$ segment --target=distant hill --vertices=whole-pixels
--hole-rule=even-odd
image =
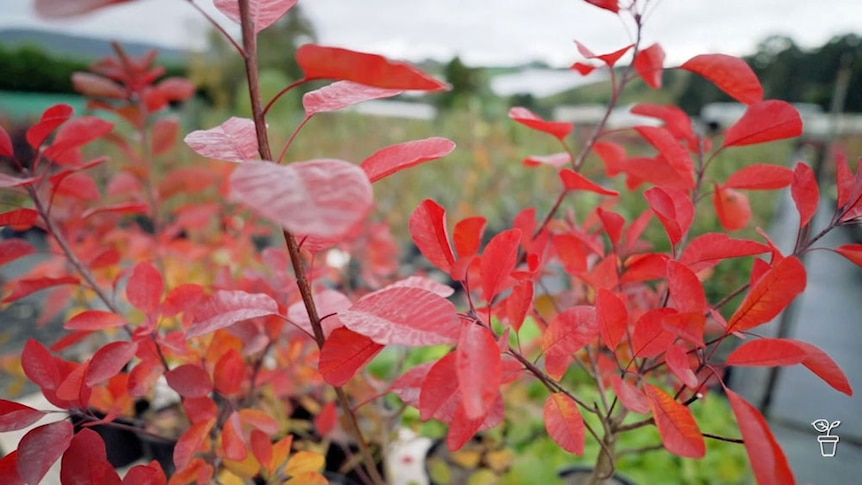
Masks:
[[[109,40],[98,38],[65,34],[33,29],[0,29],[0,46],[7,48],[15,48],[29,45],[40,48],[50,55],[59,56],[87,61],[92,61],[114,53]],[[133,56],[140,56],[154,48],[159,51],[159,58],[162,63],[175,64],[184,63],[187,56],[186,51],[147,43],[122,41],[121,43],[127,53]]]

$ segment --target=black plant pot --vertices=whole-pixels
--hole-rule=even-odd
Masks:
[[[594,470],[591,466],[575,465],[559,471],[559,475],[563,480],[566,485],[579,485],[588,484]],[[616,472],[611,478],[604,481],[604,485],[637,485],[634,481]]]

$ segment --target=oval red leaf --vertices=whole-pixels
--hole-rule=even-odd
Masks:
[[[125,318],[113,312],[97,310],[88,310],[76,315],[66,322],[64,328],[68,330],[90,331],[121,327],[126,324]]]
[[[455,306],[447,300],[432,292],[418,288],[404,287],[389,287],[367,295],[358,300],[349,310],[339,313],[339,318],[346,327],[355,332],[366,336],[381,345],[398,345],[417,346],[447,344],[454,344],[460,336],[460,322]]]
[[[568,190],[582,190],[597,193],[601,195],[618,196],[618,192],[613,190],[607,189],[597,184],[579,173],[569,169],[564,169],[559,172],[559,175],[565,188]]]
[[[642,414],[646,414],[650,412],[650,404],[642,391],[634,385],[620,378],[616,373],[611,376],[611,381],[614,391],[622,404],[630,411]]]
[[[706,451],[704,439],[690,410],[661,389],[650,384],[646,384],[644,390],[652,409],[655,422],[665,448],[670,452],[679,456],[693,458],[702,458]]]
[[[493,237],[484,250],[480,263],[480,272],[482,283],[483,295],[486,301],[490,303],[496,295],[505,289],[509,284],[510,276],[516,265],[518,256],[518,251],[522,233],[520,229],[515,228],[504,231]]]
[[[372,185],[365,173],[357,166],[340,160],[320,159],[281,166],[267,161],[252,161],[241,164],[231,175],[231,198],[253,209],[265,217],[294,233],[326,239],[343,237],[369,213],[373,203]]]
[[[846,375],[835,361],[821,349],[809,343],[793,340],[796,344],[805,350],[806,356],[802,363],[806,367],[832,387],[841,392],[849,396],[853,396],[853,391],[849,381]]]
[[[750,329],[771,321],[792,302],[794,298],[804,290],[806,285],[806,272],[803,264],[795,257],[790,256],[780,261],[759,278],[740,306],[728,322],[727,332],[742,331]]]
[[[759,484],[770,484],[779,485],[796,483],[788,462],[779,444],[773,435],[768,424],[760,412],[743,398],[729,389],[724,388],[739,426],[747,453],[756,479]]]
[[[384,347],[366,336],[355,332],[345,327],[339,327],[333,331],[326,340],[320,353],[319,362],[319,369],[325,381],[333,386],[343,386],[360,370],[378,354]]]
[[[500,387],[502,369],[500,349],[495,339],[488,329],[477,324],[467,324],[462,330],[456,351],[456,374],[462,396],[465,414],[468,419],[479,419],[486,415],[494,404]]]
[[[324,87],[304,94],[302,98],[303,106],[308,117],[318,113],[336,111],[365,101],[395,96],[404,92],[400,89],[388,89],[365,85],[349,81],[338,81]]]
[[[423,163],[441,158],[452,152],[456,146],[454,142],[445,138],[432,137],[426,139],[406,142],[386,147],[376,152],[362,162],[361,167],[365,172],[372,183],[397,172]]]
[[[238,350],[231,348],[216,362],[213,373],[214,388],[223,395],[230,396],[238,392],[241,388],[245,374],[245,363],[243,358]]]
[[[307,80],[323,79],[344,80],[381,88],[411,90],[438,91],[447,89],[448,85],[406,63],[391,61],[379,55],[358,52],[336,47],[328,47],[312,44],[306,44],[297,49],[296,60],[302,69]]]
[[[754,164],[745,167],[739,170],[729,177],[724,186],[729,188],[755,190],[771,190],[783,188],[791,184],[793,180],[793,171],[786,167],[769,164]]]
[[[165,375],[168,385],[183,397],[192,398],[208,396],[212,392],[213,386],[209,373],[198,365],[192,364],[185,364],[167,372]]]
[[[73,435],[73,425],[64,420],[37,427],[29,431],[21,440],[18,447],[17,467],[19,476],[26,482],[32,484],[39,483],[53,464],[57,461],[70,445]]]
[[[446,212],[444,208],[432,200],[426,199],[417,208],[410,217],[409,224],[409,231],[414,242],[424,256],[434,265],[448,274],[455,259],[449,240],[448,231],[446,225]]]
[[[752,213],[748,197],[744,194],[733,189],[716,185],[713,197],[713,201],[716,212],[723,228],[728,231],[737,231],[747,226],[751,218]]]
[[[126,294],[129,301],[134,307],[152,317],[158,308],[161,301],[164,290],[164,282],[160,272],[151,262],[140,262],[133,270],[126,287]]]
[[[654,89],[660,89],[662,85],[663,64],[665,59],[665,52],[659,44],[654,44],[649,47],[638,52],[634,62],[635,69],[647,85]]]
[[[685,347],[678,345],[673,345],[667,351],[665,355],[665,360],[668,366],[673,373],[684,384],[691,389],[696,389],[698,385],[698,380],[695,374],[691,368],[689,356]]]
[[[758,338],[744,343],[730,354],[726,360],[727,365],[746,366],[765,366],[769,367],[791,365],[802,363],[808,355],[807,350],[792,340],[773,338]]]
[[[551,438],[562,448],[568,452],[580,456],[584,454],[585,440],[585,428],[582,416],[575,401],[564,393],[554,393],[549,396],[544,405],[544,418],[546,430]]]
[[[92,387],[116,376],[135,355],[139,345],[135,342],[118,341],[109,343],[97,350],[91,359],[85,373],[84,381],[87,386]]]
[[[186,333],[186,338],[192,338],[230,326],[237,322],[259,317],[278,314],[278,304],[271,296],[261,293],[253,294],[237,290],[232,291],[220,290],[196,306],[194,321]]]
[[[255,160],[260,158],[254,122],[249,119],[232,117],[219,126],[206,130],[197,130],[190,133],[184,138],[184,142],[194,151],[202,156],[219,160],[238,163],[249,160]]]
[[[3,399],[0,399],[0,432],[12,431],[25,428],[42,418],[47,413],[16,402]]]
[[[91,429],[82,429],[73,438],[70,445],[63,455],[61,463],[60,480],[62,484],[82,484],[119,485],[121,481],[119,476],[107,458],[105,443],[100,435]]]
[[[298,0],[250,0],[247,2],[248,8],[248,12],[254,27],[254,32],[257,33],[272,25],[285,16],[287,12],[297,4]],[[238,0],[214,0],[215,7],[232,20],[237,23],[241,22],[240,10]]]
[[[800,215],[800,227],[806,226],[815,217],[820,199],[820,195],[819,188],[815,173],[808,164],[798,162],[793,173],[791,188],[791,196]]]
[[[803,124],[798,110],[790,103],[778,100],[766,100],[750,105],[742,117],[726,131],[723,147],[744,146],[800,136],[803,130]]]
[[[763,89],[755,73],[745,61],[736,57],[722,54],[705,54],[696,56],[683,64],[681,68],[701,75],[710,81],[727,94],[742,103],[750,104],[763,100]]]
[[[571,123],[563,122],[546,121],[526,108],[522,107],[512,107],[508,114],[511,119],[532,129],[547,133],[561,140],[565,139],[573,130],[575,126]]]

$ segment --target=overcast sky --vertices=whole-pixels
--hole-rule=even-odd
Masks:
[[[582,0],[300,0],[300,4],[317,29],[321,43],[415,60],[431,57],[445,60],[458,53],[469,64],[511,64],[538,59],[560,66],[566,66],[579,59],[572,40],[577,39],[598,53],[614,50],[629,43],[627,29],[614,14],[593,7]],[[812,47],[823,43],[835,35],[862,30],[862,0],[832,0],[825,2],[810,0],[658,0],[645,29],[646,41],[662,43],[671,66],[699,53],[718,52],[740,55],[752,52],[759,41],[771,34],[788,34],[804,47]],[[31,0],[0,0],[0,27],[35,27],[123,40],[140,40],[181,47],[199,47],[206,24],[186,0],[140,0],[108,8],[86,16],[49,22],[39,19],[31,12]],[[212,0],[196,0],[200,4],[213,12]],[[227,24],[231,22],[218,15]]]

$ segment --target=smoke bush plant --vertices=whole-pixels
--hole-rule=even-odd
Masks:
[[[67,105],[53,106],[25,135],[34,159],[16,160],[8,134],[0,129],[0,155],[18,163],[19,173],[0,175],[3,190],[22,204],[0,215],[1,224],[21,229],[37,226],[48,232],[52,257],[7,285],[4,303],[49,290],[47,314],[58,315],[70,304],[63,338],[50,349],[33,340],[22,349],[22,368],[50,402],[85,423],[80,431],[65,418],[29,430],[15,451],[0,461],[3,483],[38,483],[58,458],[64,483],[121,483],[91,425],[125,426],[115,419],[132,415],[133,399],[150,396],[161,376],[182,398],[183,427],[174,449],[171,484],[261,479],[269,483],[324,483],[323,457],[303,447],[286,417],[296,399],[311,400],[317,432],[326,435],[341,424],[357,445],[365,481],[383,484],[369,430],[375,419],[362,404],[393,392],[427,419],[448,424],[447,445],[454,450],[507,417],[502,393],[517,379],[536,379],[549,391],[543,409],[547,433],[564,451],[582,455],[588,436],[602,447],[591,480],[597,484],[614,473],[619,435],[655,425],[667,452],[684,457],[702,458],[705,438],[744,442],[758,483],[793,483],[792,472],[764,417],[749,402],[725,387],[742,438],[702,434],[689,408],[713,385],[724,386],[725,367],[803,364],[838,391],[853,394],[844,373],[821,349],[797,340],[758,337],[755,328],[773,319],[805,289],[806,271],[799,258],[835,226],[856,223],[862,215],[862,172],[838,158],[838,202],[832,220],[824,229],[811,226],[820,199],[817,181],[808,165],[753,164],[720,181],[708,177],[709,164],[725,149],[799,136],[803,122],[790,103],[764,99],[759,81],[743,60],[723,55],[700,55],[678,67],[703,76],[747,107],[744,117],[714,140],[701,136],[678,107],[640,104],[632,112],[660,120],[663,125],[633,128],[657,153],[630,158],[604,125],[622,90],[638,77],[654,89],[661,88],[664,54],[660,45],[642,46],[640,32],[647,1],[587,0],[634,26],[636,42],[601,56],[577,43],[584,60],[571,67],[581,74],[608,68],[613,95],[605,117],[582,147],[569,146],[572,124],[544,120],[522,107],[508,114],[516,122],[559,139],[561,153],[531,158],[532,165],[550,165],[558,172],[561,188],[548,214],[528,208],[483,247],[484,218],[458,220],[450,237],[445,208],[428,199],[415,209],[408,223],[412,238],[427,260],[462,286],[468,303],[459,310],[449,299],[453,290],[419,274],[395,279],[392,244],[384,228],[369,222],[375,180],[451,153],[455,144],[441,137],[416,140],[381,149],[358,165],[334,158],[284,163],[291,142],[275,153],[268,137],[266,114],[279,97],[263,100],[259,92],[256,35],[291,9],[297,0],[215,0],[216,7],[241,26],[241,41],[231,40],[246,67],[253,118],[231,118],[219,126],[186,135],[185,144],[205,159],[186,165],[175,160],[180,121],[163,113],[170,102],[189,99],[194,88],[183,79],[162,79],[152,55],[137,60],[122,53],[73,78],[77,88],[92,99],[91,107],[111,111],[130,131],[95,116],[75,116]],[[314,80],[334,81],[302,98],[306,116],[289,140],[315,115],[409,90],[442,91],[447,85],[409,65],[369,54],[311,44],[300,47],[296,58],[305,75],[281,92]],[[763,242],[729,235],[748,225],[751,211],[744,191],[789,188],[801,219],[794,252],[784,255],[762,232]],[[420,346],[449,345],[444,357],[412,368],[382,389],[360,371],[386,346]],[[630,192],[642,187],[649,209],[629,221],[612,209],[620,194],[581,172],[591,153],[601,158],[607,178],[623,176]],[[730,258],[753,258],[750,282],[718,301],[707,301],[702,284],[713,267]],[[363,267],[368,288],[349,288],[338,269],[326,267],[328,249],[350,250]],[[0,432],[24,428],[46,416],[46,412],[3,399],[0,403]],[[37,11],[48,16],[75,15],[121,2],[114,0],[36,0]],[[696,204],[713,207],[725,232],[690,234]],[[600,399],[587,402],[563,378],[573,365],[587,370]],[[165,471],[156,462],[131,468],[122,483],[167,483]],[[59,355],[95,333],[110,340],[78,363]],[[603,197],[597,207],[580,217],[562,212],[563,203],[586,192]],[[120,148],[118,160],[86,159],[81,148],[101,138]],[[655,217],[665,230],[672,249],[659,253],[640,237]],[[256,251],[253,238],[266,233],[269,222],[282,229],[286,248]],[[4,264],[36,252],[26,241],[0,241],[0,261]],[[542,279],[560,267],[569,288],[554,294],[546,291]],[[519,331],[529,316],[541,327],[540,338],[525,342]],[[833,250],[860,265],[862,245],[847,245]],[[715,358],[719,348],[745,338],[723,363]],[[741,294],[743,300],[726,321],[718,311]],[[602,427],[589,426],[583,414],[595,414]],[[614,65],[629,53],[634,61],[623,69]]]

